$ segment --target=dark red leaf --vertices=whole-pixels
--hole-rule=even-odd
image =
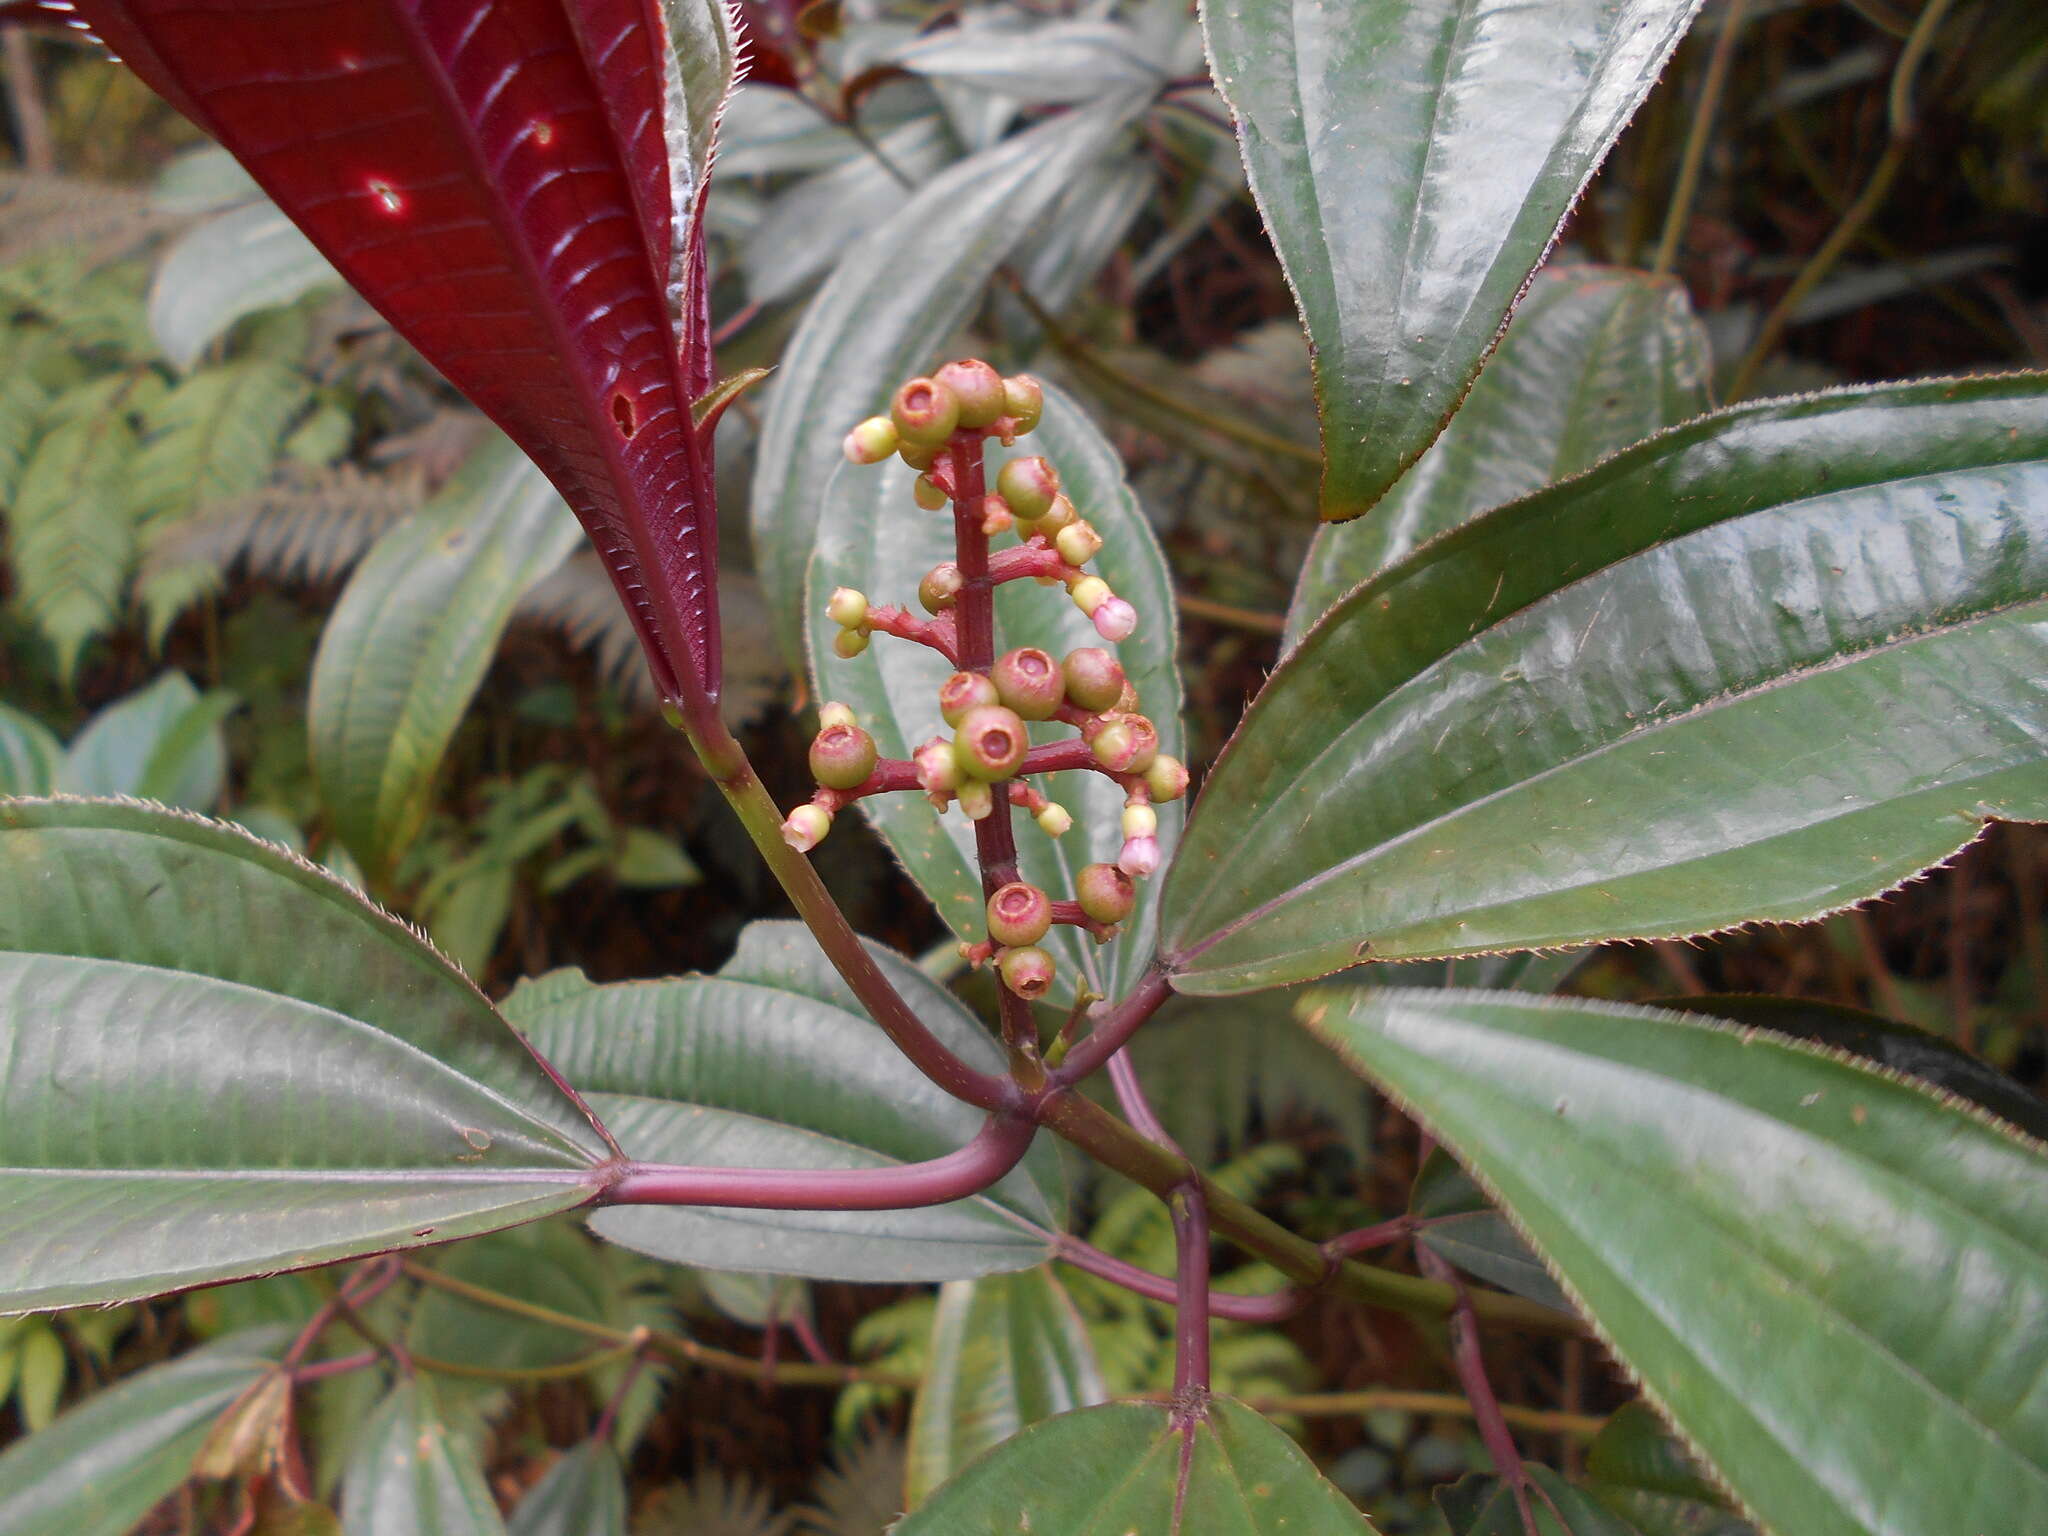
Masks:
[[[715,526],[709,444],[694,430],[690,405],[710,382],[708,318],[701,281],[701,248],[701,186],[671,183],[660,0],[77,0],[78,14],[111,49],[230,151],[338,269],[434,365],[531,455],[577,513],[604,558],[665,693],[718,692]]]

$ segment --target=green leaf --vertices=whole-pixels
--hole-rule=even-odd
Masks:
[[[612,866],[613,876],[620,885],[631,888],[669,888],[694,885],[703,881],[702,872],[676,839],[648,828],[630,827],[624,830],[621,846]]]
[[[751,500],[753,540],[762,580],[786,656],[801,656],[804,581],[825,500],[835,473],[860,474],[842,460],[841,439],[856,422],[884,407],[898,384],[941,361],[937,353],[974,307],[991,273],[1017,246],[1039,233],[1039,221],[1083,167],[1100,155],[1149,98],[1134,92],[1074,110],[951,166],[842,257],[784,350],[762,428]]]
[[[1432,1224],[1418,1235],[1418,1241],[1468,1273],[1512,1292],[1569,1312],[1570,1301],[1510,1224],[1490,1203],[1483,1192],[1441,1148],[1433,1150],[1418,1173],[1410,1192],[1409,1213]]]
[[[1304,1020],[1428,1127],[1497,1198],[1662,1411],[1706,1455],[1765,1528],[1808,1536],[1929,1536],[2048,1529],[2048,1397],[2041,1392],[2048,1321],[2048,1157],[2040,1146],[1957,1100],[1848,1058],[1750,1030],[1656,1010],[1471,994],[1360,990],[1312,999]]]
[[[256,490],[266,481],[287,427],[312,399],[311,387],[300,370],[270,358],[248,357],[193,373],[151,406],[145,418],[145,443],[135,462],[129,493],[131,506],[143,521],[179,516],[207,503],[229,500]]]
[[[628,1501],[623,1469],[610,1445],[587,1440],[559,1460],[520,1502],[509,1524],[509,1536],[625,1536]]]
[[[1208,780],[1163,895],[1165,949],[1183,991],[1230,992],[1306,979],[1367,958],[1403,959],[1707,932],[1747,921],[1803,921],[1887,888],[1946,856],[1993,818],[2048,814],[2043,697],[2031,682],[2048,667],[2048,375],[1865,389],[1746,406],[1685,425],[1438,539],[1347,597],[1274,674]]]
[[[1202,7],[1215,80],[1235,115],[1250,183],[1285,268],[1317,357],[1317,396],[1326,455],[1322,516],[1347,521],[1373,506],[1438,433],[1459,402],[1562,220],[1682,35],[1699,0],[1564,0],[1541,6],[1482,0],[1211,0]]]
[[[201,693],[182,672],[167,672],[145,687],[104,707],[89,721],[69,746],[59,787],[73,794],[151,799],[182,809],[208,811],[219,802],[226,785],[227,753],[220,722],[240,703],[232,693]]]
[[[1642,1536],[1757,1536],[1754,1528],[1729,1508],[1725,1496],[1645,1404],[1635,1401],[1616,1411],[1586,1451],[1587,1491]]]
[[[722,975],[596,987],[562,978],[513,994],[506,1012],[589,1100],[632,1158],[707,1166],[806,1168],[882,1167],[945,1155],[972,1139],[983,1117],[935,1087],[903,1059],[852,1001],[800,924],[751,925],[731,966]],[[604,1238],[669,1261],[708,1267],[880,1282],[960,1278],[1027,1267],[1049,1256],[1043,1233],[1063,1223],[1065,1202],[1056,1148],[1042,1138],[1023,1163],[984,1195],[936,1207],[892,1212],[791,1212],[701,1207],[611,1207],[593,1214],[590,1225]],[[937,1036],[982,1070],[999,1070],[1001,1051],[961,1006],[902,957],[870,945],[878,964]]]
[[[1600,459],[1706,410],[1711,363],[1706,336],[1677,281],[1621,268],[1549,267],[1537,275],[1494,354],[1451,423],[1367,519],[1317,532],[1293,598],[1283,645],[1289,647],[1346,592],[1425,542],[1496,506],[1589,468]]]
[[[64,750],[57,737],[36,718],[5,703],[0,703],[0,796],[48,795],[59,787],[65,771]]]
[[[958,27],[925,35],[894,52],[890,62],[910,73],[952,82],[1026,103],[1076,103],[1130,90],[1153,95],[1167,84],[1157,47],[1130,26],[1091,20],[1056,20],[1019,31],[1002,26]]]
[[[188,229],[173,242],[156,269],[148,301],[149,326],[164,354],[182,371],[191,369],[209,347],[244,316],[294,301],[318,289],[339,288],[342,280],[294,224],[272,204],[264,199],[237,207]]]
[[[1086,1327],[1066,1292],[1048,1270],[1041,1267],[1010,1274],[948,1283],[940,1289],[924,1375],[910,1427],[905,1498],[913,1509],[973,1459],[1043,1419],[1102,1402],[1108,1396]]]
[[[125,802],[9,801],[0,808],[0,948],[0,1309],[40,1309],[106,1302],[484,1232],[585,1203],[610,1152],[584,1111],[470,984],[404,926],[304,861],[221,825]]]
[[[414,1376],[396,1385],[361,1432],[361,1440],[350,1460],[342,1482],[343,1529],[347,1536],[503,1536],[505,1528],[476,1457],[449,1431],[429,1379]]]
[[[1540,1536],[1644,1536],[1641,1531],[1602,1506],[1587,1491],[1573,1486],[1548,1467],[1526,1463],[1523,1470],[1533,1485],[1529,1499]],[[1452,1536],[1524,1536],[1525,1528],[1511,1490],[1501,1478],[1490,1474],[1472,1473],[1450,1487],[1438,1488],[1434,1497]]]
[[[24,1428],[32,1434],[45,1428],[55,1418],[68,1370],[68,1362],[62,1342],[53,1330],[46,1327],[31,1331],[16,1347],[17,1370],[16,1399]]]
[[[954,555],[950,518],[916,511],[909,492],[915,473],[896,459],[881,467],[849,467],[831,489],[804,608],[817,697],[847,702],[885,757],[903,759],[934,736],[952,734],[938,713],[937,690],[952,669],[935,650],[883,636],[852,661],[835,655],[831,642],[838,629],[824,611],[830,591],[841,584],[862,590],[875,602],[916,608],[916,584],[925,571]],[[1073,399],[1048,385],[1042,424],[1020,447],[1054,461],[1068,493],[1102,535],[1105,547],[1090,565],[1139,611],[1139,629],[1115,650],[1160,734],[1161,751],[1185,756],[1171,579],[1165,560],[1123,475],[1119,456]],[[972,827],[957,807],[940,817],[919,794],[873,796],[859,804],[955,934],[971,943],[986,939],[986,916]],[[1074,872],[1092,861],[1114,862],[1122,845],[1123,791],[1102,774],[1076,772],[1049,777],[1038,786],[1072,813],[1075,825],[1059,840],[1048,839],[1024,816],[1015,814],[1020,875],[1060,899],[1070,898]],[[1071,1002],[1076,977],[1104,996],[1118,997],[1135,984],[1152,951],[1158,882],[1144,883],[1142,904],[1117,941],[1100,948],[1079,929],[1061,926],[1045,942],[1060,965],[1052,1005]],[[997,650],[1037,644],[1058,659],[1075,647],[1104,644],[1064,593],[1025,580],[1004,584],[996,593]],[[1160,847],[1170,856],[1185,814],[1182,803],[1158,807]],[[1032,728],[1035,743],[1074,738],[1073,728],[1053,723]]]
[[[98,1390],[41,1433],[18,1439],[0,1457],[0,1536],[80,1536],[127,1531],[186,1480],[193,1460],[215,1419],[269,1368],[291,1337],[290,1329],[275,1327],[235,1334]]]
[[[494,434],[422,513],[387,531],[357,568],[324,630],[314,665],[308,712],[313,767],[337,833],[366,868],[381,874],[415,840],[430,808],[432,782],[520,598],[581,543],[580,528],[538,469],[507,440]]]
[[[1373,1529],[1286,1434],[1239,1403],[1214,1397],[1195,1426],[1183,1522],[1174,1516],[1183,1440],[1164,1405],[1114,1404],[1069,1413],[1033,1426],[975,1462],[894,1529],[894,1536],[1010,1536],[1023,1529],[1035,1536],[1221,1536],[1358,1536]]]

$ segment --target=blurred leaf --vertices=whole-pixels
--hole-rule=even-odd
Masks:
[[[240,702],[230,693],[201,694],[182,672],[165,672],[149,685],[102,708],[81,730],[68,749],[60,787],[70,794],[152,799],[177,808],[205,811],[217,806],[226,786],[227,752],[219,724]]]
[[[288,304],[318,289],[341,287],[341,278],[308,240],[272,202],[261,200],[234,207],[192,227],[172,243],[157,267],[149,298],[149,325],[165,355],[180,369],[187,370],[240,319],[267,308]]]
[[[0,1307],[45,1308],[103,1302],[474,1234],[583,1204],[611,1151],[578,1106],[475,990],[410,930],[290,854],[192,816],[110,801],[10,801],[0,805],[0,890],[61,882],[64,899],[0,904],[0,911],[0,1227]]]
[[[1156,93],[1165,83],[1166,75],[1138,32],[1117,23],[1086,20],[1057,20],[1018,30],[988,26],[962,26],[930,33],[895,51],[892,62],[911,73],[956,83],[1023,103],[1082,103],[1123,92]]]
[[[1698,0],[1569,0],[1533,7],[1464,0],[1223,0],[1202,9],[1216,83],[1234,110],[1251,183],[1314,346],[1326,458],[1321,515],[1332,522],[1353,519],[1372,507],[1436,435],[1457,406],[1573,202],[1655,80],[1697,8]]]
[[[677,840],[648,828],[630,827],[624,830],[621,846],[611,868],[619,884],[631,888],[666,888],[695,885],[703,879],[702,872]]]
[[[625,1536],[628,1498],[623,1469],[616,1454],[608,1445],[587,1440],[562,1457],[518,1504],[509,1525],[509,1536]]]
[[[1526,1463],[1523,1470],[1531,1483],[1530,1502],[1540,1536],[1647,1536],[1596,1502],[1585,1490],[1573,1486],[1549,1468]],[[1473,1472],[1453,1486],[1438,1488],[1434,1497],[1452,1536],[1524,1536],[1525,1528],[1511,1490],[1499,1476]]]
[[[1729,1509],[1725,1495],[1669,1432],[1653,1410],[1639,1400],[1616,1411],[1586,1451],[1587,1491],[1644,1536],[1757,1536],[1754,1528]]]
[[[0,701],[0,795],[23,796],[47,795],[58,788],[65,772],[64,750],[57,737],[35,718]]]
[[[343,1529],[347,1536],[503,1536],[505,1527],[476,1458],[449,1432],[431,1379],[413,1375],[394,1388],[369,1423],[344,1476],[342,1488]]]
[[[1012,1274],[949,1282],[940,1289],[923,1382],[911,1420],[905,1497],[912,1509],[979,1456],[1044,1418],[1103,1402],[1107,1394],[1086,1328],[1066,1293],[1047,1268],[1037,1267]]]
[[[2048,1526],[2048,1401],[2039,1390],[2048,1351],[2048,1156],[2040,1145],[1937,1090],[1764,1033],[1657,1010],[1479,994],[1357,990],[1313,999],[1304,1020],[1420,1121],[1499,1199],[1633,1375],[1767,1528],[1813,1536],[1951,1536],[1960,1531],[2023,1531]]]
[[[846,661],[831,650],[838,628],[823,611],[830,591],[841,584],[916,611],[915,582],[923,572],[954,554],[950,519],[917,512],[909,494],[914,472],[894,459],[882,467],[848,467],[828,496],[805,605],[816,695],[848,703],[885,757],[903,759],[932,737],[952,734],[938,713],[937,690],[952,669],[939,652],[880,636],[863,656]],[[1114,648],[1168,754],[1185,755],[1172,583],[1165,560],[1124,477],[1117,453],[1073,399],[1048,385],[1043,420],[1026,445],[1054,461],[1067,492],[1101,534],[1105,547],[1090,565],[1140,614],[1135,635]],[[969,943],[986,939],[986,913],[972,826],[956,807],[941,818],[918,796],[876,796],[859,804],[955,934]],[[1072,813],[1074,825],[1060,840],[1045,838],[1026,817],[1016,817],[1020,876],[1064,900],[1084,864],[1117,860],[1124,791],[1105,775],[1076,771],[1047,778],[1041,788]],[[1107,949],[1074,927],[1058,927],[1043,943],[1060,964],[1050,1006],[1070,1004],[1077,981],[1112,999],[1134,986],[1151,954],[1157,881],[1141,884],[1141,906]],[[997,650],[1036,644],[1058,659],[1074,647],[1103,645],[1089,621],[1061,593],[1019,580],[1000,587],[995,594]],[[1158,807],[1160,848],[1170,857],[1182,822],[1183,806]],[[1055,724],[1034,727],[1034,743],[1073,739],[1073,728]]]

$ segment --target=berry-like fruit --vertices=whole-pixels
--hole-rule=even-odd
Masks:
[[[819,723],[821,731],[836,725],[853,726],[857,724],[857,718],[850,706],[838,701],[826,701],[819,706]]]
[[[1028,748],[1028,738],[1023,721],[1013,710],[998,704],[980,706],[968,711],[959,723],[955,740],[955,750],[963,770],[972,777],[991,782],[1001,782],[1013,777],[1021,766]]]
[[[926,471],[932,468],[944,445],[918,445],[906,441],[899,446],[898,455],[905,464],[919,471]]]
[[[1125,718],[1117,717],[1102,724],[1086,737],[1097,763],[1112,773],[1132,772],[1132,762],[1139,750],[1139,739]]]
[[[1086,520],[1077,520],[1058,530],[1054,540],[1055,547],[1063,560],[1070,565],[1083,566],[1101,550],[1103,542],[1096,530]]]
[[[1077,707],[1092,712],[1099,712],[1115,707],[1126,685],[1126,676],[1118,661],[1109,652],[1097,647],[1082,647],[1069,652],[1062,664],[1066,696]]]
[[[970,821],[979,821],[989,816],[994,810],[994,791],[989,783],[975,778],[963,778],[958,787],[957,798],[962,811]]]
[[[1052,802],[1037,814],[1035,819],[1039,828],[1047,837],[1061,838],[1073,826],[1073,816],[1064,806]]]
[[[988,899],[986,911],[989,937],[998,945],[1008,947],[1035,945],[1049,931],[1052,921],[1052,904],[1044,891],[1023,881],[1013,881],[1001,887]]]
[[[1155,724],[1145,715],[1132,713],[1123,716],[1123,722],[1132,734],[1135,747],[1128,768],[1124,771],[1143,774],[1157,758],[1158,734]]]
[[[990,675],[1001,702],[1026,720],[1041,721],[1051,719],[1065,695],[1064,679],[1060,668],[1048,653],[1036,647],[1022,647],[1006,653],[994,662]]]
[[[898,450],[900,439],[896,424],[889,417],[878,416],[865,419],[849,432],[843,442],[843,451],[848,461],[855,464],[870,465],[885,461]]]
[[[945,738],[934,738],[916,750],[913,756],[914,769],[920,786],[927,794],[948,795],[961,786],[961,773],[950,741]]]
[[[920,582],[918,593],[920,605],[929,613],[935,615],[953,607],[965,583],[956,565],[949,562],[935,567]]]
[[[1046,512],[1040,517],[1035,525],[1036,531],[1055,541],[1059,533],[1080,521],[1078,510],[1069,498],[1062,494],[1054,497]]]
[[[1059,490],[1059,476],[1053,465],[1043,457],[1034,456],[1007,461],[997,475],[996,489],[1009,505],[1015,517],[1028,522],[1041,518],[1051,508]]]
[[[836,790],[850,790],[862,783],[873,773],[877,758],[876,746],[871,736],[856,725],[833,724],[820,731],[810,746],[808,760],[813,777],[822,785]]]
[[[958,401],[958,423],[961,427],[977,429],[989,427],[1005,412],[1006,397],[1005,382],[993,367],[978,359],[964,359],[946,363],[933,375],[937,382],[951,389]]]
[[[1056,974],[1053,958],[1044,950],[1034,945],[1007,949],[998,958],[998,970],[1003,984],[1013,993],[1027,1000],[1035,1000],[1049,992]]]
[[[1038,380],[1030,375],[1014,375],[1003,380],[1004,400],[1004,412],[1015,420],[1015,432],[1019,435],[1027,434],[1034,430],[1041,418],[1043,402],[1043,390]]]
[[[1093,609],[1090,616],[1098,634],[1111,643],[1119,643],[1128,638],[1136,629],[1138,617],[1136,610],[1129,602],[1112,594]]]
[[[784,841],[798,852],[809,852],[829,833],[833,817],[824,808],[812,803],[806,803],[793,809],[782,824],[781,831]]]
[[[834,588],[827,605],[827,616],[844,628],[856,628],[865,621],[869,605],[865,594],[858,590],[846,587]]]
[[[1121,831],[1125,839],[1156,836],[1158,823],[1156,813],[1149,804],[1126,805],[1121,818]]]
[[[1178,800],[1186,794],[1189,784],[1189,774],[1185,765],[1178,758],[1160,752],[1144,772],[1145,780],[1152,799],[1156,804]]]
[[[950,675],[940,688],[938,697],[943,719],[950,726],[958,727],[969,712],[980,707],[998,704],[1001,700],[996,684],[988,677],[977,673],[961,671]]]
[[[950,499],[942,488],[935,482],[930,473],[918,475],[913,487],[913,498],[919,508],[928,511],[936,511],[945,507]]]
[[[842,629],[833,639],[833,652],[844,659],[854,659],[866,651],[870,643],[870,633],[859,629]]]
[[[935,449],[943,446],[959,425],[960,402],[952,390],[930,378],[922,377],[910,380],[899,389],[892,402],[890,415],[903,442],[915,446]]]
[[[1130,916],[1136,905],[1136,890],[1131,878],[1114,864],[1096,862],[1081,869],[1075,877],[1075,894],[1082,911],[1095,922],[1107,924],[1121,923]]]

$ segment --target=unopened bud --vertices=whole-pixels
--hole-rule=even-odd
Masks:
[[[965,359],[946,363],[933,375],[937,382],[951,389],[958,401],[958,424],[962,427],[977,429],[989,427],[1005,412],[1006,397],[1005,382],[993,367],[980,359]]]
[[[986,910],[989,937],[998,945],[1010,947],[1036,944],[1049,931],[1052,921],[1052,905],[1045,892],[1025,882],[1013,881],[1001,887],[988,899]]]
[[[913,486],[913,498],[919,508],[929,511],[936,511],[945,507],[950,499],[942,488],[926,473],[918,476]]]
[[[1063,494],[1055,497],[1049,507],[1036,524],[1037,531],[1055,540],[1060,532],[1080,521],[1080,515],[1073,502]]]
[[[844,659],[853,659],[864,653],[870,644],[870,634],[863,629],[841,629],[833,639],[833,652]]]
[[[1118,718],[1103,724],[1087,737],[1092,754],[1103,767],[1114,774],[1132,771],[1132,761],[1139,750],[1139,742],[1136,734],[1125,720]]]
[[[895,453],[899,447],[900,437],[894,422],[889,417],[877,416],[864,420],[849,432],[843,442],[844,455],[849,462],[862,465],[881,463]]]
[[[857,724],[857,718],[850,706],[838,701],[826,701],[819,706],[819,721],[821,730],[840,725],[853,726]]]
[[[1161,862],[1161,851],[1156,837],[1143,837],[1126,840],[1118,858],[1118,868],[1134,878],[1145,878],[1156,872]]]
[[[955,751],[965,772],[975,778],[1000,783],[1013,777],[1021,766],[1028,748],[1028,738],[1023,721],[1015,712],[1001,705],[983,705],[968,711],[960,721],[955,739]]]
[[[908,466],[919,471],[926,471],[932,468],[944,444],[930,446],[914,444],[906,441],[899,446],[898,457]]]
[[[1076,580],[1069,589],[1071,600],[1083,613],[1092,617],[1098,608],[1115,596],[1105,580],[1093,575]]]
[[[1129,875],[1115,865],[1107,863],[1095,863],[1083,867],[1075,877],[1075,894],[1082,911],[1094,921],[1106,924],[1120,923],[1130,917],[1136,906],[1136,890]]]
[[[1062,559],[1069,565],[1078,566],[1084,565],[1102,550],[1103,540],[1086,520],[1078,520],[1060,529],[1054,539],[1055,546]]]
[[[833,819],[830,813],[816,804],[807,803],[797,807],[789,813],[781,828],[784,841],[798,852],[809,852],[829,833]]]
[[[952,793],[961,786],[961,773],[950,741],[944,738],[935,738],[918,748],[913,757],[914,768],[920,787],[929,794],[944,795]]]
[[[1122,814],[1121,829],[1125,840],[1156,836],[1158,824],[1156,813],[1149,804],[1126,805]]]
[[[1083,647],[1071,651],[1062,662],[1066,698],[1077,707],[1096,713],[1112,708],[1117,704],[1126,686],[1126,675],[1114,656],[1099,647]]]
[[[827,605],[827,616],[844,628],[856,628],[865,621],[868,610],[868,601],[864,592],[847,587],[838,587],[833,591]]]
[[[930,378],[921,377],[910,380],[899,389],[892,402],[890,415],[903,441],[919,447],[938,448],[943,446],[959,425],[960,402],[952,390]]]
[[[1060,668],[1046,651],[1035,647],[1021,647],[1004,654],[994,662],[990,675],[1001,702],[1026,720],[1040,721],[1052,718],[1065,695],[1064,679]]]
[[[813,777],[822,785],[836,790],[850,790],[864,782],[873,771],[877,760],[876,746],[871,736],[856,725],[833,724],[820,731],[810,746],[808,760]]]
[[[994,791],[989,783],[976,778],[962,778],[957,791],[958,802],[963,812],[970,821],[979,821],[988,817],[995,808]]]
[[[1127,771],[1140,774],[1145,773],[1156,759],[1158,748],[1158,735],[1156,727],[1149,718],[1141,714],[1126,714],[1122,722],[1131,733],[1135,744],[1135,750]]]
[[[1053,802],[1039,812],[1035,818],[1037,826],[1046,836],[1057,839],[1065,835],[1073,825],[1072,815],[1066,808]]]
[[[1059,476],[1053,465],[1043,457],[1034,456],[1007,461],[998,473],[996,488],[1011,508],[1014,516],[1025,521],[1037,521],[1050,509],[1059,490]]]
[[[1041,418],[1043,403],[1043,388],[1033,376],[1020,374],[1003,379],[1004,413],[1014,419],[1016,433],[1021,436],[1034,430]]]
[[[1128,638],[1137,628],[1138,614],[1134,607],[1124,599],[1111,595],[1091,611],[1090,616],[1099,635],[1112,643],[1118,643]]]
[[[920,605],[929,613],[935,615],[953,607],[965,583],[956,565],[949,562],[933,568],[920,583],[918,593]]]
[[[1013,993],[1027,1000],[1034,1000],[1045,995],[1051,988],[1056,972],[1053,958],[1044,950],[1034,945],[1004,950],[998,957],[998,971],[1004,985]]]
[[[974,709],[1002,702],[997,686],[989,677],[973,672],[959,671],[950,675],[940,687],[938,698],[942,716],[949,726],[958,727],[967,714]]]
[[[1155,803],[1166,803],[1180,799],[1186,794],[1189,784],[1189,774],[1185,765],[1178,758],[1160,752],[1144,772],[1146,783],[1152,799]]]

